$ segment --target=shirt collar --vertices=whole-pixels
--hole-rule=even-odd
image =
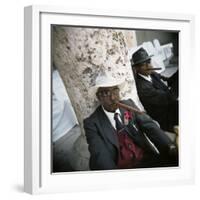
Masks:
[[[102,108],[106,115],[109,116],[114,117],[114,114],[117,113],[120,115],[121,115],[119,108],[117,108],[115,112],[109,112],[105,110],[103,106],[102,107]]]
[[[115,128],[115,124],[114,115],[116,113],[120,114],[118,115],[121,116],[121,114],[119,108],[115,110],[117,111],[113,112],[109,112],[105,110],[103,106],[102,107],[102,108],[104,112],[108,118],[114,128]],[[119,120],[121,120],[121,119],[119,116]]]
[[[143,75],[139,73],[137,74],[146,80],[150,82],[152,82],[152,79],[150,75],[146,76]]]

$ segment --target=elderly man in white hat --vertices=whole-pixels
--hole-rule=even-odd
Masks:
[[[84,120],[84,127],[88,144],[89,144],[90,160],[90,169],[93,170],[127,169],[136,168],[170,166],[178,166],[178,154],[177,147],[172,142],[157,125],[147,114],[140,112],[131,99],[123,101],[120,101],[119,93],[126,81],[120,81],[105,75],[103,76],[97,77],[95,86],[93,89],[93,95],[95,92],[100,104],[100,105],[88,118]],[[153,143],[156,148],[153,148],[152,143]]]

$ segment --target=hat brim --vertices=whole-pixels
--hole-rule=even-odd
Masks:
[[[146,61],[151,59],[153,55],[151,55],[147,57],[146,58],[141,60],[137,62],[132,64],[132,67],[134,67],[139,64],[146,62]]]
[[[96,92],[97,94],[98,89],[104,87],[104,88],[109,87],[111,87],[118,86],[121,91],[125,86],[126,82],[125,80],[115,80],[113,83],[113,81],[109,83],[102,83],[98,85],[96,85],[92,87],[91,86],[90,92],[90,96],[92,96],[96,97]]]

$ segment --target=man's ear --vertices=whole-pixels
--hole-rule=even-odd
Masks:
[[[99,101],[100,99],[97,91],[96,96]]]
[[[138,72],[140,70],[141,66],[142,65],[136,65],[135,68],[135,72]]]

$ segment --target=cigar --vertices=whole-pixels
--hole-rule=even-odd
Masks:
[[[145,112],[143,111],[141,111],[137,109],[122,103],[118,102],[116,104],[121,108],[125,109],[129,111],[138,113],[141,114]]]
[[[146,71],[155,70],[161,70],[163,68],[149,68],[151,69],[146,69]]]

